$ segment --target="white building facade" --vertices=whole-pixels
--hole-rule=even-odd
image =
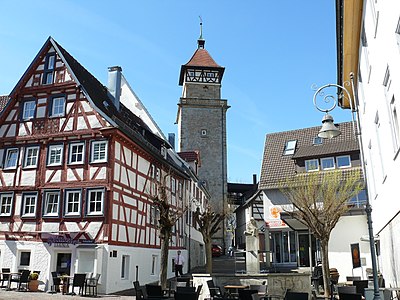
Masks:
[[[382,274],[386,282],[386,286],[400,286],[400,219],[400,201],[398,200],[400,176],[400,122],[399,118],[400,98],[400,2],[396,0],[379,1],[375,0],[358,1],[347,0],[338,2],[338,54],[339,69],[338,80],[339,84],[343,84],[348,81],[350,72],[355,73],[355,85],[358,96],[361,133],[364,148],[369,200],[372,206],[373,227],[377,242],[378,269]]]

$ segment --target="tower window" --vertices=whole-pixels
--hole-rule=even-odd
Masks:
[[[203,137],[207,136],[207,130],[206,129],[202,129],[201,132],[201,136]]]

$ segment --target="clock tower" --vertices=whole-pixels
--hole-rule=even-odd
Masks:
[[[198,172],[199,182],[207,187],[210,194],[209,201],[214,211],[218,213],[224,213],[227,203],[227,157],[226,134],[226,113],[229,107],[227,101],[221,98],[221,83],[225,68],[218,65],[213,59],[205,48],[205,42],[201,32],[198,42],[198,47],[189,61],[185,64],[181,66],[179,85],[183,86],[182,96],[178,104],[177,122],[178,126],[179,151],[192,151],[199,150],[201,165]],[[225,247],[224,234],[226,225],[221,223],[222,230],[212,239],[217,243]]]

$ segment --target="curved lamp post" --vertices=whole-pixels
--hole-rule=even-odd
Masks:
[[[333,124],[333,117],[328,113],[331,111],[338,105],[339,99],[347,98],[350,104],[352,119],[353,130],[355,138],[358,138],[360,149],[360,156],[364,182],[367,187],[367,180],[365,167],[363,146],[361,136],[360,119],[359,114],[357,93],[354,88],[354,74],[350,72],[350,78],[351,82],[345,82],[344,86],[350,86],[354,95],[354,99],[352,99],[351,95],[347,89],[343,86],[335,84],[328,84],[316,89],[313,99],[314,106],[320,111],[325,113],[325,114],[322,120],[322,127],[318,134],[319,137],[324,138],[333,138],[339,136],[341,133],[339,129]],[[376,254],[372,222],[372,208],[367,194],[367,197],[365,209],[367,218],[369,241],[373,274],[374,294],[374,300],[379,300],[381,299],[379,291]],[[330,87],[336,90],[336,94],[328,93]],[[322,107],[317,100],[322,99]]]

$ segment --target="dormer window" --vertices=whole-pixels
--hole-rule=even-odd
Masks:
[[[297,142],[297,140],[290,140],[292,141],[287,141],[285,147],[284,151],[284,155],[290,155],[294,154]]]
[[[43,76],[43,84],[52,84],[53,82],[54,75],[55,63],[56,58],[55,53],[49,53],[46,57]]]
[[[334,159],[333,157],[329,157],[327,158],[321,158],[321,169],[324,170],[334,169],[335,168],[335,164]]]
[[[338,156],[336,159],[337,167],[340,168],[344,168],[351,167],[351,162],[349,154],[344,156]]]
[[[323,139],[320,137],[314,137],[313,141],[313,145],[321,145],[323,143]]]
[[[318,159],[313,159],[309,160],[306,160],[305,163],[305,167],[307,172],[311,172],[320,170],[319,169],[319,166]]]

